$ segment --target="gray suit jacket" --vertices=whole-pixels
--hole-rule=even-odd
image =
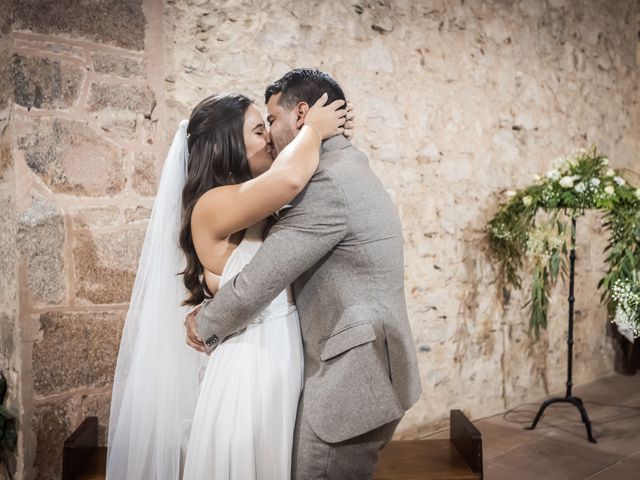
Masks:
[[[403,241],[401,226],[395,207],[380,181],[369,167],[367,157],[340,135],[323,142],[318,170],[304,190],[280,216],[253,260],[233,279],[228,282],[203,307],[196,318],[197,329],[210,352],[225,338],[243,328],[285,288],[292,284],[300,319],[305,358],[305,413],[315,433],[326,442],[338,442],[360,435],[398,418],[418,400],[421,390],[416,354],[406,310],[404,290]]]

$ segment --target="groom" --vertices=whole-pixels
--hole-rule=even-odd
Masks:
[[[293,451],[292,478],[302,480],[325,478],[338,480],[370,478],[373,474],[379,450],[390,440],[404,412],[416,402],[421,391],[417,360],[406,310],[403,283],[403,236],[397,212],[382,184],[369,167],[367,157],[340,135],[326,140],[322,143],[319,167],[306,188],[280,216],[252,261],[232,280],[226,283],[195,317],[187,319],[187,331],[192,338],[197,334],[204,340],[206,352],[211,352],[225,338],[243,328],[283,290],[292,284],[300,319],[304,349],[305,385],[299,402]],[[346,97],[332,76],[314,69],[295,69],[267,88],[266,97],[271,138],[277,154],[295,138],[311,105],[326,91],[329,95],[328,103]]]

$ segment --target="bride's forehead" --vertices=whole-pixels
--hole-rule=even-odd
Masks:
[[[255,104],[250,104],[245,113],[245,122],[250,122],[254,123],[257,121],[263,123],[264,121],[263,115]]]

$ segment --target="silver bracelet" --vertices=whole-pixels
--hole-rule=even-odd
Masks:
[[[305,122],[304,125],[307,125],[314,129],[318,134],[320,138],[321,143],[323,139],[323,137],[320,132],[318,128],[311,123]]]

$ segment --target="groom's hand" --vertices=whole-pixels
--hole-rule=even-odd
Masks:
[[[196,331],[196,327],[195,318],[197,314],[201,307],[199,305],[187,315],[184,323],[186,331],[186,341],[188,345],[197,350],[201,352],[206,352],[205,348],[204,343]]]

